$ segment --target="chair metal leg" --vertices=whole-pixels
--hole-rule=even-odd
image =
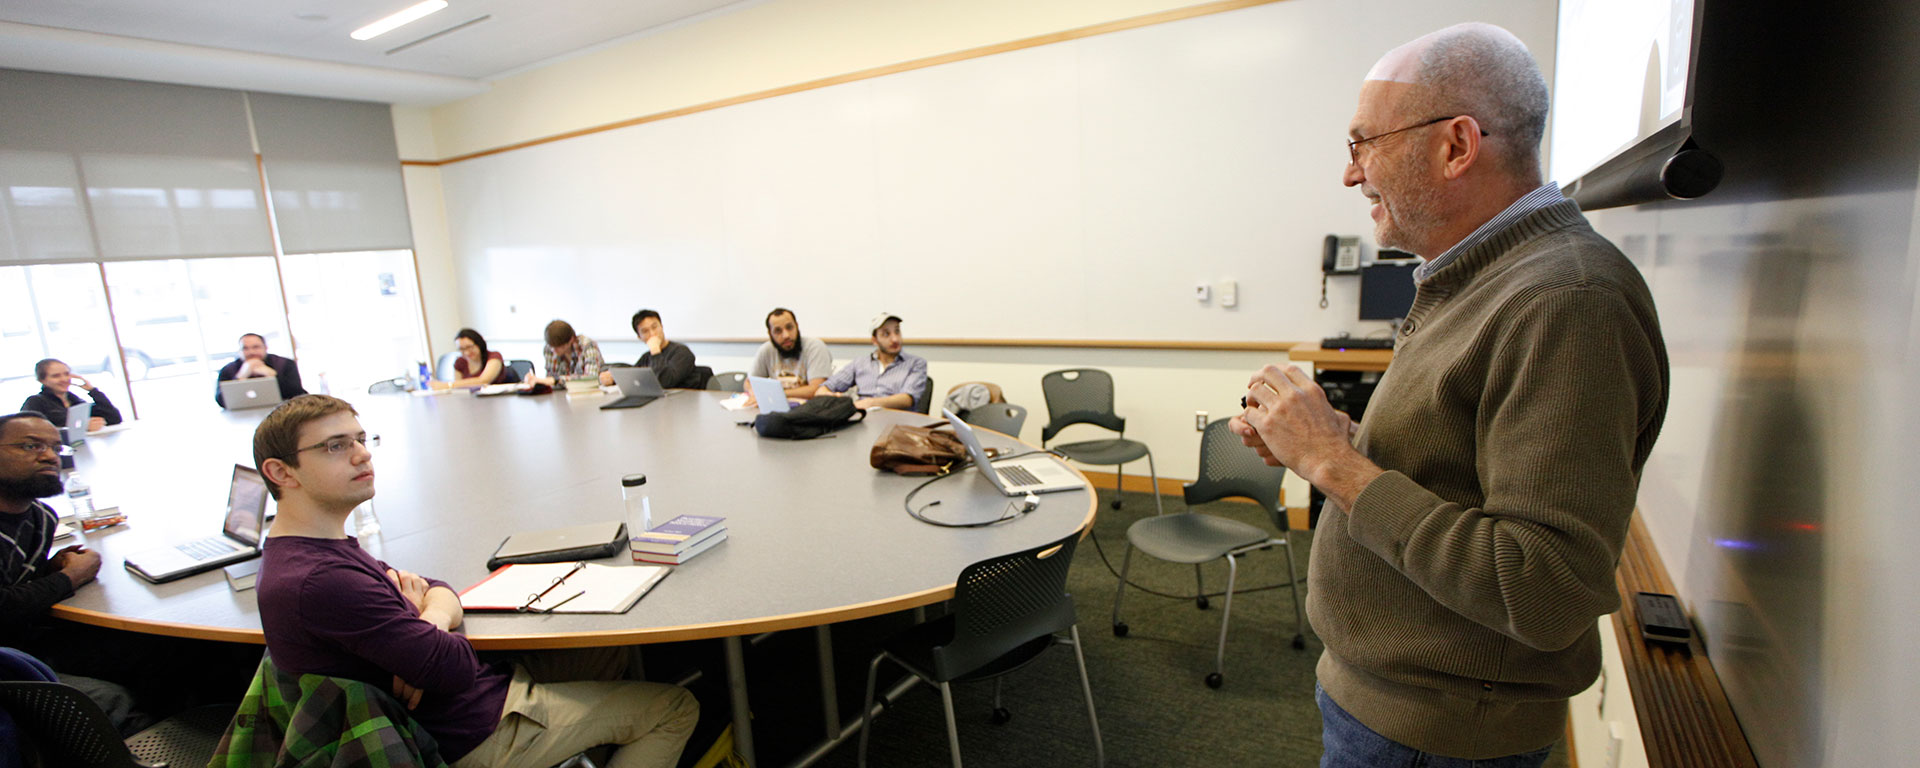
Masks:
[[[1123,497],[1123,484],[1124,478],[1123,471],[1123,464],[1116,464],[1115,469],[1116,481],[1115,496],[1111,503],[1112,509],[1117,510],[1122,509]]]
[[[1305,649],[1304,636],[1304,623],[1302,609],[1301,590],[1302,586],[1299,582],[1299,578],[1295,569],[1294,559],[1290,542],[1291,535],[1289,535],[1282,546],[1286,556],[1289,578],[1293,581],[1290,589],[1296,620],[1296,634],[1292,642],[1292,647],[1297,650]]]
[[[1088,711],[1090,727],[1095,741],[1096,755],[1096,765],[1104,768],[1104,752],[1103,741],[1099,728],[1095,706],[1080,640],[1076,624],[1069,628],[1073,648],[1079,670]]]
[[[1224,652],[1231,611],[1231,607],[1237,575],[1237,558],[1231,553],[1225,556],[1229,567],[1229,573],[1223,606],[1222,620],[1216,655],[1216,671],[1206,678],[1206,684],[1213,688],[1220,688],[1224,681]]]
[[[1196,563],[1194,566],[1196,581],[1196,596],[1195,601],[1197,608],[1204,610],[1209,608],[1210,604],[1204,586],[1201,564]]]
[[[878,666],[885,656],[883,652],[875,656],[870,664],[866,682],[864,703],[861,711],[865,722],[861,728],[857,753],[857,768],[866,768],[866,763],[868,740],[876,715],[873,711]]]
[[[1155,501],[1156,505],[1157,514],[1165,514],[1163,504],[1158,489],[1157,471],[1150,449],[1147,454],[1147,459],[1149,463],[1150,477],[1152,483],[1151,487],[1152,495]]]
[[[942,682],[940,686],[950,747],[951,759],[953,768],[961,768],[961,755],[957,732],[957,727],[950,683]]]
[[[1127,574],[1129,573],[1132,550],[1131,543],[1129,539],[1123,558],[1123,563],[1117,585],[1111,620],[1111,626],[1116,637],[1124,637],[1127,633],[1127,625],[1120,619],[1120,608],[1127,582]]]

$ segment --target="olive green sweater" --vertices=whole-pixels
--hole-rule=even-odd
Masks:
[[[1338,704],[1378,733],[1425,752],[1482,760],[1542,748],[1562,736],[1568,698],[1592,684],[1602,663],[1596,619],[1618,609],[1613,577],[1634,507],[1638,478],[1662,423],[1667,403],[1668,363],[1651,296],[1635,266],[1589,227],[1575,203],[1566,201],[1535,211],[1437,271],[1421,284],[1399,339],[1394,362],[1376,390],[1356,440],[1358,449],[1387,471],[1364,489],[1349,512],[1327,503],[1314,540],[1307,598],[1311,623],[1327,647],[1317,669],[1321,685]]]

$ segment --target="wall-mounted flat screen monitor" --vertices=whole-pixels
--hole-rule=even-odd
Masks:
[[[1375,264],[1363,268],[1360,275],[1359,320],[1393,320],[1406,317],[1415,297],[1415,287],[1413,276],[1416,265]]]

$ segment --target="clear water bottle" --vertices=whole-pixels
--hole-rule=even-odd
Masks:
[[[362,539],[374,537],[380,533],[381,529],[374,506],[374,501],[370,499],[354,509],[353,517],[355,536]]]
[[[426,362],[419,362],[417,365],[417,382],[419,390],[426,390],[430,388],[431,382],[431,372]]]
[[[94,504],[90,492],[90,487],[79,474],[73,473],[67,479],[65,485],[66,491],[75,516],[78,520],[86,520],[92,518],[95,512]]]
[[[623,477],[621,481],[621,491],[626,514],[626,523],[630,539],[640,536],[652,528],[651,521],[650,503],[644,489],[647,479],[644,474],[631,474]]]

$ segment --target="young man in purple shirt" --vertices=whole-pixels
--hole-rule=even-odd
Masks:
[[[374,472],[365,434],[351,405],[326,395],[307,395],[284,402],[259,424],[254,437],[255,462],[280,506],[265,545],[258,596],[268,650],[278,667],[294,674],[317,674],[354,679],[392,691],[439,743],[442,756],[458,768],[546,767],[600,744],[620,744],[610,767],[674,766],[698,719],[698,705],[687,691],[676,686],[635,681],[535,683],[523,667],[483,665],[464,636],[451,633],[464,619],[458,596],[447,584],[390,567],[366,553],[344,532],[347,515],[374,495]]]

